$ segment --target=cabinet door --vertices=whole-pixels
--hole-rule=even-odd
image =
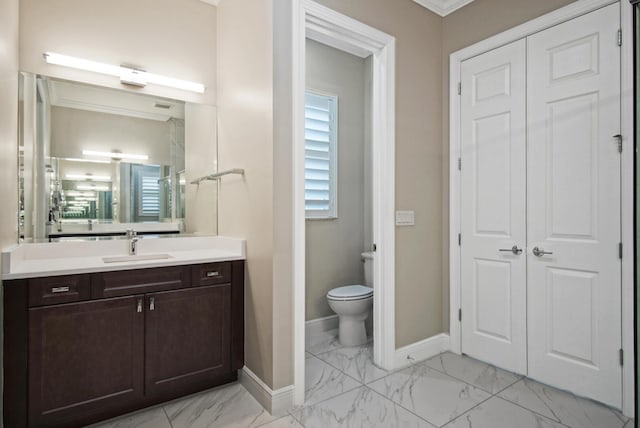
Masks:
[[[142,367],[144,354],[143,341],[144,315],[140,298],[127,297],[98,301],[68,304],[30,309],[29,314],[29,426],[34,427],[57,426],[75,426],[126,411],[143,397]]]
[[[145,379],[147,397],[154,401],[196,391],[213,386],[231,375],[230,362],[230,309],[231,301],[230,284],[148,294],[146,298],[146,340]]]

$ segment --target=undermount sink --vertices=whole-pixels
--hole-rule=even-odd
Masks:
[[[142,261],[151,260],[168,259],[173,257],[169,254],[163,253],[159,253],[157,254],[151,254],[133,255],[121,256],[103,257],[102,259],[104,263],[129,262]]]

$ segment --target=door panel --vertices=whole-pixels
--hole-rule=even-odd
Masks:
[[[621,282],[618,249],[620,238],[620,160],[615,137],[620,127],[620,52],[615,39],[619,23],[619,5],[615,4],[531,36],[527,39],[528,65],[527,101],[528,121],[528,179],[527,206],[529,249],[527,257],[529,377],[617,407],[621,407],[621,368],[617,357],[621,344],[620,293]],[[531,251],[535,246],[553,254],[533,255]]]
[[[218,285],[150,294],[145,297],[147,310],[145,322],[146,330],[145,387],[150,399],[157,401],[163,398],[199,391],[207,387],[215,386],[221,377],[229,377],[231,347],[230,330],[231,284]]]
[[[462,138],[462,225],[461,273],[462,281],[462,352],[519,373],[526,373],[525,255],[500,250],[526,246],[525,210],[526,162],[525,153],[525,41],[521,40],[463,62],[461,70],[462,86],[461,134]]]
[[[59,426],[79,426],[82,422],[93,421],[131,410],[143,397],[142,367],[144,352],[144,314],[137,311],[137,296],[29,309],[29,427]]]

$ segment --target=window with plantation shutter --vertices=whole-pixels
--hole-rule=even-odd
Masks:
[[[306,91],[305,96],[305,202],[306,218],[313,219],[337,218],[337,96],[322,95]]]
[[[158,176],[142,176],[141,185],[142,188],[140,193],[141,197],[141,204],[139,205],[140,211],[139,216],[158,216],[160,209],[160,196],[158,180]]]
[[[161,170],[160,166],[154,165],[131,164],[131,178],[133,191],[131,195],[131,219],[135,222],[159,221],[160,209],[160,186],[158,182]]]

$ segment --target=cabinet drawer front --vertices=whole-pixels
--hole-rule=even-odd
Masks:
[[[227,262],[222,262],[220,263],[211,263],[193,266],[192,269],[193,286],[203,286],[228,283],[231,283],[231,265]]]
[[[81,301],[90,299],[90,283],[88,275],[70,275],[64,276],[38,278],[28,280],[29,305],[30,307]]]
[[[91,282],[91,298],[99,298],[114,297],[139,294],[185,288],[190,286],[190,272],[188,267],[178,266],[155,268],[110,272],[93,275]]]

